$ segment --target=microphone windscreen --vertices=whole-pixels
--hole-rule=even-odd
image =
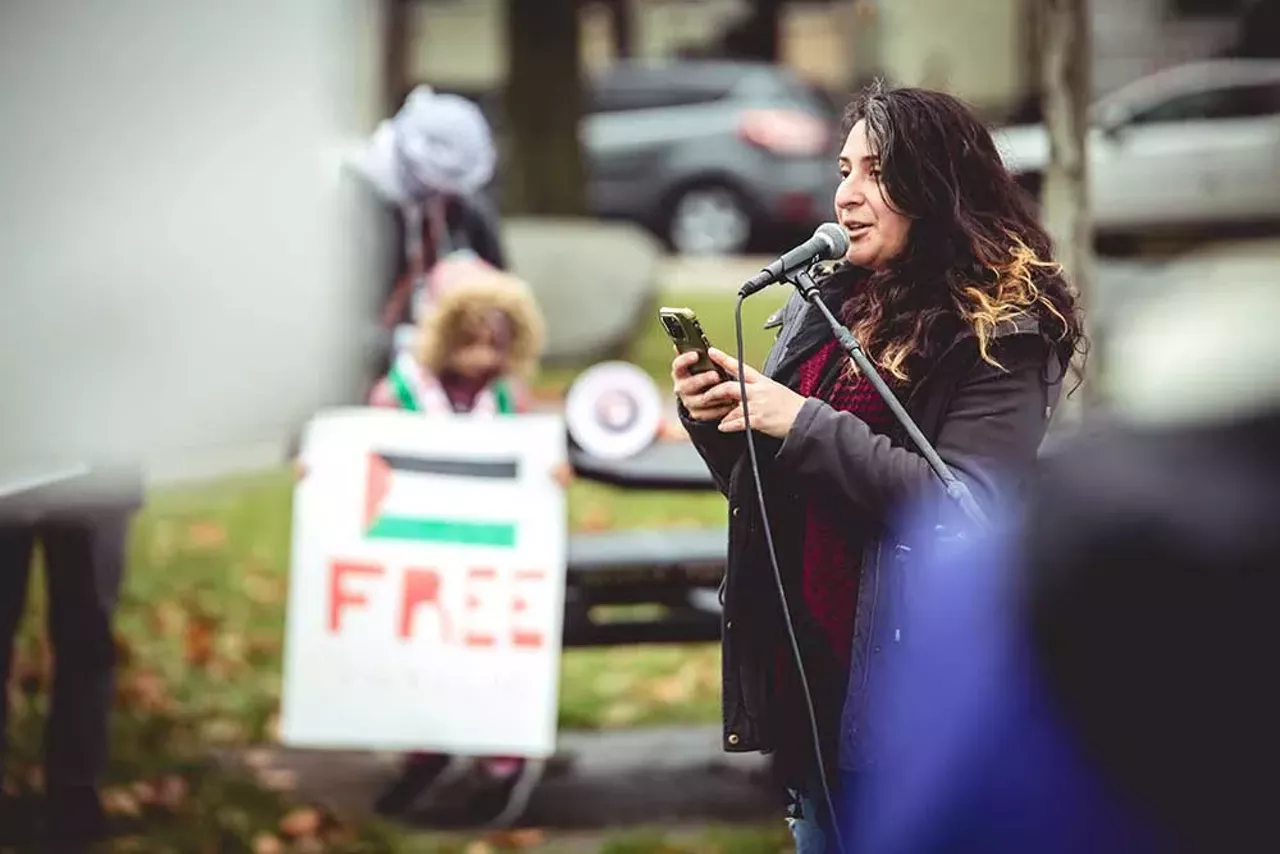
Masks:
[[[821,260],[839,260],[847,253],[850,243],[848,235],[842,227],[836,223],[829,222],[821,225],[815,230],[815,237],[822,237],[826,248],[820,256]]]

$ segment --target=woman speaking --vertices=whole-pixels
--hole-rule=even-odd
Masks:
[[[911,549],[894,538],[893,523],[909,502],[928,500],[942,487],[867,380],[839,349],[822,314],[794,293],[779,316],[778,336],[762,369],[743,367],[746,393],[774,546],[812,700],[820,750],[816,755],[809,712],[783,615],[746,446],[736,359],[713,349],[712,358],[735,379],[721,382],[714,372],[690,374],[695,353],[675,358],[671,371],[684,425],[730,504],[730,534],[723,622],[723,739],[727,751],[771,751],[790,796],[789,819],[801,854],[834,850],[825,791],[850,786],[867,769],[866,701],[905,630],[898,615]],[[1005,169],[988,130],[967,107],[950,95],[926,90],[870,88],[847,108],[833,209],[850,242],[846,257],[818,281],[821,298],[851,330],[921,430],[980,505],[992,511],[1018,484],[1034,461],[1069,362],[1083,339],[1080,314],[1029,199]]]

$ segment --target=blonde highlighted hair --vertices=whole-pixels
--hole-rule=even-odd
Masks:
[[[860,129],[879,162],[879,181],[887,207],[910,220],[906,251],[883,269],[854,275],[864,279],[842,306],[842,315],[873,361],[899,382],[913,380],[921,365],[967,328],[975,338],[981,359],[1000,368],[995,342],[1003,326],[1014,323],[1035,329],[1064,370],[1085,341],[1077,297],[1052,255],[1052,244],[1040,221],[1033,201],[1006,169],[989,131],[966,104],[945,93],[919,88],[889,89],[877,83],[865,90],[845,109],[845,133]]]

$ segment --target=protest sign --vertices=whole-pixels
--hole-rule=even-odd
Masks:
[[[428,416],[391,410],[361,409],[323,413],[309,424],[301,450],[306,471],[295,492],[292,566],[287,619],[281,737],[286,744],[312,747],[442,751],[457,754],[547,756],[554,751],[563,606],[566,528],[564,495],[552,472],[565,458],[564,422],[557,416]]]

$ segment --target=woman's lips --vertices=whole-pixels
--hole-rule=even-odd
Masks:
[[[870,228],[870,224],[850,224],[845,226],[846,231],[852,239],[864,234]]]

